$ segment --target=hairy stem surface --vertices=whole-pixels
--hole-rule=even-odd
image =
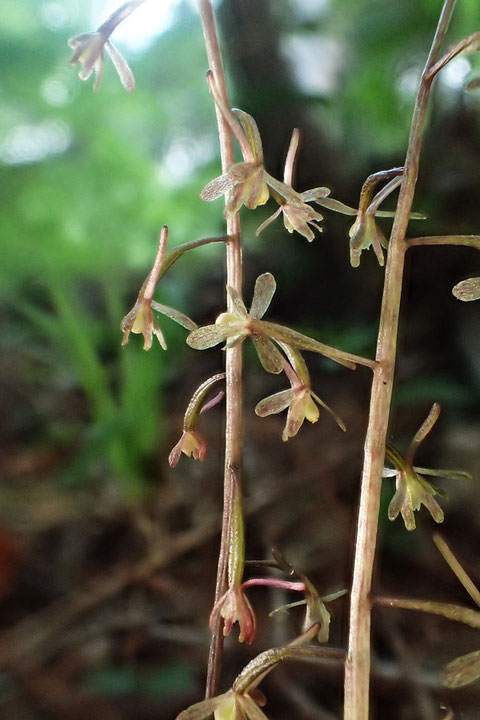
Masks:
[[[236,486],[240,486],[241,480],[242,404],[242,345],[240,343],[226,350],[226,421],[224,479],[224,503],[221,538],[215,596],[215,604],[226,591],[226,582],[229,542],[234,492]],[[217,87],[227,107],[230,107],[227,92],[216,22],[211,0],[199,0],[199,7],[204,35],[209,67],[213,72]],[[239,215],[237,213],[226,221],[229,239],[226,245],[226,283],[242,295],[242,258]],[[218,695],[223,651],[222,619],[219,613],[213,626],[209,655],[206,690],[206,698]],[[222,167],[224,174],[234,162],[234,149],[231,131],[216,107]],[[227,297],[228,307],[231,311],[231,300]]]
[[[374,371],[369,414],[369,420],[364,451],[364,463],[362,475],[351,598],[348,652],[345,671],[345,697],[344,720],[369,720],[370,638],[371,612],[370,594],[375,551],[383,465],[395,366],[398,325],[406,248],[405,237],[417,180],[420,148],[428,100],[433,78],[427,75],[437,60],[449,24],[456,0],[445,0],[442,12],[418,91],[412,122],[403,178],[396,213],[389,244],[376,355],[378,364]]]

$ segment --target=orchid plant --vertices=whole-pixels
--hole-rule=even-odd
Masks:
[[[348,647],[345,668],[344,720],[369,720],[370,596],[382,477],[396,477],[396,490],[387,513],[392,521],[401,513],[407,530],[415,530],[415,513],[424,504],[437,523],[443,522],[444,512],[434,498],[440,492],[424,476],[466,479],[470,474],[459,471],[433,470],[414,465],[414,455],[437,420],[441,409],[436,402],[403,457],[387,439],[396,352],[396,343],[405,254],[409,246],[439,244],[465,245],[480,249],[480,236],[406,237],[408,222],[426,217],[412,210],[422,134],[430,89],[435,76],[458,54],[480,49],[480,33],[475,33],[440,54],[456,0],[446,0],[419,87],[405,165],[369,175],[361,190],[358,209],[330,197],[330,189],[321,186],[298,193],[293,186],[293,169],[299,141],[299,129],[293,129],[282,181],[265,170],[261,137],[255,119],[246,111],[230,108],[212,1],[198,0],[209,65],[206,82],[216,110],[221,148],[222,172],[201,189],[200,198],[208,203],[225,196],[226,234],[221,237],[191,241],[166,255],[168,231],[163,227],[156,258],[131,311],[122,319],[123,344],[128,343],[130,333],[144,335],[144,350],[150,350],[155,335],[164,351],[168,347],[153,311],[166,315],[189,331],[185,341],[193,349],[206,350],[224,343],[225,370],[205,380],[194,394],[186,410],[181,437],[169,455],[170,466],[175,467],[182,454],[203,461],[208,443],[196,427],[201,414],[226,401],[226,431],[223,517],[216,589],[210,617],[211,641],[207,679],[206,699],[181,712],[176,720],[202,720],[213,714],[216,720],[265,720],[258,683],[284,659],[327,655],[343,659],[344,652],[322,647],[328,640],[330,617],[323,599],[308,578],[278,555],[270,566],[285,573],[286,579],[265,575],[244,580],[246,546],[241,474],[242,374],[242,344],[250,338],[265,372],[277,375],[285,374],[289,387],[258,401],[254,411],[262,418],[288,410],[282,437],[284,442],[297,436],[305,420],[316,423],[323,407],[344,433],[348,430],[341,418],[314,392],[304,352],[318,353],[352,370],[359,364],[372,371],[373,379],[363,469],[353,578],[350,593],[351,604]],[[286,326],[264,319],[276,289],[276,281],[269,271],[257,277],[249,311],[242,295],[242,247],[239,215],[243,207],[253,211],[272,199],[279,207],[257,228],[257,235],[281,215],[287,232],[300,234],[310,243],[322,229],[323,211],[342,213],[356,217],[349,233],[351,266],[359,267],[362,251],[372,248],[385,276],[376,358],[363,357],[330,346]],[[158,282],[184,253],[211,242],[223,242],[226,250],[226,305],[213,323],[200,327],[183,313],[152,300]],[[223,639],[238,624],[238,641],[252,643],[256,629],[255,612],[246,592],[250,586],[278,587],[287,592],[301,592],[306,609],[304,621],[297,637],[283,647],[266,650],[248,664],[225,694],[220,692]],[[95,72],[94,90],[98,90],[103,68],[104,50],[110,55],[127,91],[135,88],[132,72],[109,38],[118,25],[142,4],[143,0],[126,1],[96,31],[80,35],[68,41],[73,50],[72,64],[82,63],[80,76],[84,81]],[[458,283],[453,292],[461,300],[475,300],[480,296],[478,277]],[[389,241],[377,225],[376,217],[394,217]],[[384,200],[397,189],[401,189],[395,211],[379,209]],[[472,658],[459,660],[451,674],[469,663],[478,675],[478,651]],[[234,139],[239,147],[243,160],[235,162]],[[384,459],[394,466],[384,470]]]

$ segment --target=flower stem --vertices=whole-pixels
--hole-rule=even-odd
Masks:
[[[433,236],[417,237],[408,239],[407,242],[408,247],[432,245],[460,245],[480,250],[480,236],[476,235],[447,235],[445,236]]]
[[[242,343],[226,349],[226,416],[224,482],[224,504],[215,596],[215,604],[226,591],[226,583],[230,530],[232,519],[234,492],[241,484],[242,401]],[[225,78],[216,22],[211,0],[198,0],[209,66],[214,75],[217,89],[226,106],[230,107],[226,87]],[[242,295],[242,258],[239,216],[237,212],[233,217],[227,219],[227,235],[231,238],[226,245],[226,284]],[[206,697],[213,697],[218,693],[223,651],[222,619],[219,613],[213,627],[209,655],[206,690]],[[217,106],[216,110],[223,174],[234,162],[234,149],[231,131]],[[232,310],[232,300],[227,296],[228,310]]]
[[[421,79],[414,110],[402,183],[389,245],[376,354],[377,365],[374,370],[367,433],[365,442],[353,577],[351,595],[349,641],[345,672],[345,697],[344,720],[369,720],[370,640],[371,611],[370,594],[375,551],[383,465],[395,366],[397,336],[406,244],[405,237],[417,181],[420,149],[429,95],[432,82],[429,72],[436,62],[457,0],[445,0],[430,52]]]

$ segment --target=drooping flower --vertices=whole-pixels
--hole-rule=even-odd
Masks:
[[[170,452],[169,457],[169,463],[172,468],[177,464],[182,452],[183,453],[190,458],[193,454],[193,459],[202,461],[205,459],[207,448],[205,440],[201,434],[195,430],[188,430],[184,429],[180,439]]]
[[[225,373],[220,373],[211,377],[202,383],[197,389],[193,395],[188,405],[184,418],[183,431],[180,439],[173,448],[169,455],[169,463],[172,468],[177,464],[182,453],[189,457],[193,456],[195,460],[203,461],[206,455],[207,447],[206,442],[203,437],[196,428],[196,425],[199,415],[212,407],[220,401],[224,395],[221,391],[214,399],[207,402],[208,397],[217,383],[225,378]]]
[[[281,344],[290,362],[285,362],[284,368],[291,385],[290,389],[281,391],[265,398],[259,402],[255,408],[255,413],[261,417],[279,413],[288,408],[286,424],[282,436],[282,440],[286,441],[297,434],[306,419],[313,423],[317,422],[319,415],[317,404],[329,412],[342,430],[346,430],[344,423],[312,390],[309,373],[305,362],[301,354],[294,348]]]
[[[113,63],[123,85],[127,91],[134,91],[135,83],[133,74],[125,59],[109,38],[116,27],[138,7],[146,0],[131,0],[126,2],[113,13],[106,20],[96,31],[84,33],[73,37],[68,40],[68,44],[74,51],[70,61],[70,65],[83,64],[78,76],[85,81],[95,72],[94,92],[97,91],[102,78],[104,62],[104,49],[108,53]]]
[[[395,211],[382,211],[378,209],[381,203],[400,185],[402,180],[403,168],[393,168],[393,169],[372,174],[367,178],[362,187],[358,209],[353,208],[335,199],[325,196],[317,196],[314,201],[323,207],[343,214],[356,216],[356,220],[349,230],[350,244],[350,260],[352,267],[358,267],[360,263],[360,258],[363,251],[372,247],[375,253],[380,266],[384,266],[384,256],[382,248],[386,249],[388,245],[386,238],[375,222],[377,217],[395,217]],[[410,219],[425,219],[425,214],[414,212],[410,214]],[[380,182],[388,181],[384,187],[374,196],[374,189]]]
[[[293,169],[296,151],[298,147],[299,137],[299,132],[296,128],[293,132],[285,164],[283,183],[277,180],[269,174],[265,173],[267,183],[273,196],[279,204],[277,211],[259,226],[256,232],[257,236],[282,213],[285,228],[291,233],[295,231],[302,235],[310,242],[314,239],[313,228],[320,232],[323,230],[317,224],[323,219],[322,215],[306,203],[328,196],[331,191],[327,188],[321,187],[299,193],[293,190],[292,183]]]
[[[248,599],[241,586],[229,589],[220,599],[213,609],[210,618],[210,627],[213,627],[214,621],[218,613],[223,618],[224,622],[223,632],[224,636],[229,635],[234,623],[238,622],[239,628],[239,642],[245,642],[250,645],[254,640],[256,629],[256,621],[253,609]]]
[[[390,520],[394,520],[401,513],[406,529],[410,531],[415,529],[416,525],[414,512],[419,510],[422,504],[428,509],[433,519],[438,523],[443,522],[444,514],[442,509],[434,498],[435,495],[444,495],[444,493],[429,482],[424,476],[442,477],[452,479],[470,479],[471,474],[458,470],[429,469],[413,465],[415,452],[421,443],[432,429],[440,414],[440,407],[436,402],[432,407],[426,419],[417,432],[410,444],[405,459],[392,445],[387,444],[385,455],[388,460],[394,465],[394,469],[384,469],[383,477],[396,477],[396,490],[388,509],[388,516]]]
[[[376,364],[370,360],[338,350],[284,326],[261,319],[268,308],[276,288],[275,278],[269,273],[265,273],[257,277],[250,313],[246,309],[245,305],[239,294],[231,287],[227,287],[233,311],[221,313],[214,324],[198,328],[188,335],[186,341],[189,346],[201,350],[213,347],[226,340],[227,348],[244,341],[248,336],[252,339],[261,363],[268,372],[278,374],[284,369],[284,358],[274,343],[285,345],[322,354],[353,370],[356,362],[372,367]]]
[[[121,321],[121,329],[123,333],[122,346],[128,343],[130,332],[144,335],[144,350],[149,350],[152,345],[153,334],[157,337],[162,348],[166,350],[167,346],[162,332],[152,312],[152,308],[173,320],[190,331],[197,327],[196,323],[182,313],[175,309],[156,302],[152,299],[160,274],[165,256],[168,234],[168,229],[165,225],[161,231],[158,250],[153,267],[142,286],[133,307]]]

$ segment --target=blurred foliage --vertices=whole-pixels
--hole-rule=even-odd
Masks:
[[[120,351],[118,323],[130,307],[154,257],[159,227],[169,224],[172,245],[223,232],[220,202],[209,204],[199,201],[198,191],[218,170],[214,112],[204,81],[206,61],[194,2],[174,2],[169,27],[144,47],[123,49],[136,74],[137,91],[125,94],[109,62],[98,94],[69,65],[68,37],[90,28],[93,3],[7,0],[0,15],[0,171],[1,235],[0,296],[5,327],[3,359],[5,388],[21,383],[28,397],[40,387],[39,400],[19,414],[13,391],[7,392],[5,440],[36,445],[51,443],[68,452],[61,475],[70,481],[111,475],[137,491],[146,480],[145,463],[163,446],[162,391],[176,383],[187,359],[182,332],[165,321],[171,363],[157,345],[145,355],[135,337]],[[406,142],[416,83],[438,12],[437,2],[411,0],[386,4],[377,0],[280,0],[262,3],[221,3],[220,14],[227,53],[226,64],[235,82],[231,95],[260,119],[269,164],[278,174],[295,114],[312,148],[301,150],[297,171],[298,187],[335,181],[334,195],[353,203],[364,176],[372,170],[401,162]],[[325,340],[357,352],[372,351],[382,276],[367,257],[360,272],[347,267],[346,220],[327,217],[325,232],[313,249],[276,226],[258,240],[253,235],[260,214],[245,213],[246,283],[254,276],[255,264],[276,274],[283,298],[275,310],[300,328],[319,327]],[[195,311],[210,319],[218,308],[223,275],[220,248],[207,247],[185,257],[160,285],[159,300],[189,312],[195,295]],[[439,83],[435,111],[444,123],[454,112],[478,114],[479,94],[464,95],[461,82],[480,65],[471,56]],[[456,12],[450,35],[456,39],[478,25],[477,0],[462,0]],[[465,397],[466,390],[445,371],[439,380],[446,397]],[[420,181],[420,203],[433,217],[428,231],[434,231],[438,203]],[[431,382],[400,391],[398,400],[429,395]],[[323,314],[311,313],[310,288],[316,286]],[[315,140],[328,151],[329,165],[315,156]],[[69,412],[63,405],[77,393],[82,408]],[[480,219],[476,204],[463,231],[474,232],[473,222]],[[442,182],[467,182],[459,167]],[[233,45],[231,22],[238,22],[238,45]],[[268,24],[269,33],[257,22],[255,12]],[[478,122],[471,132],[478,139]]]

